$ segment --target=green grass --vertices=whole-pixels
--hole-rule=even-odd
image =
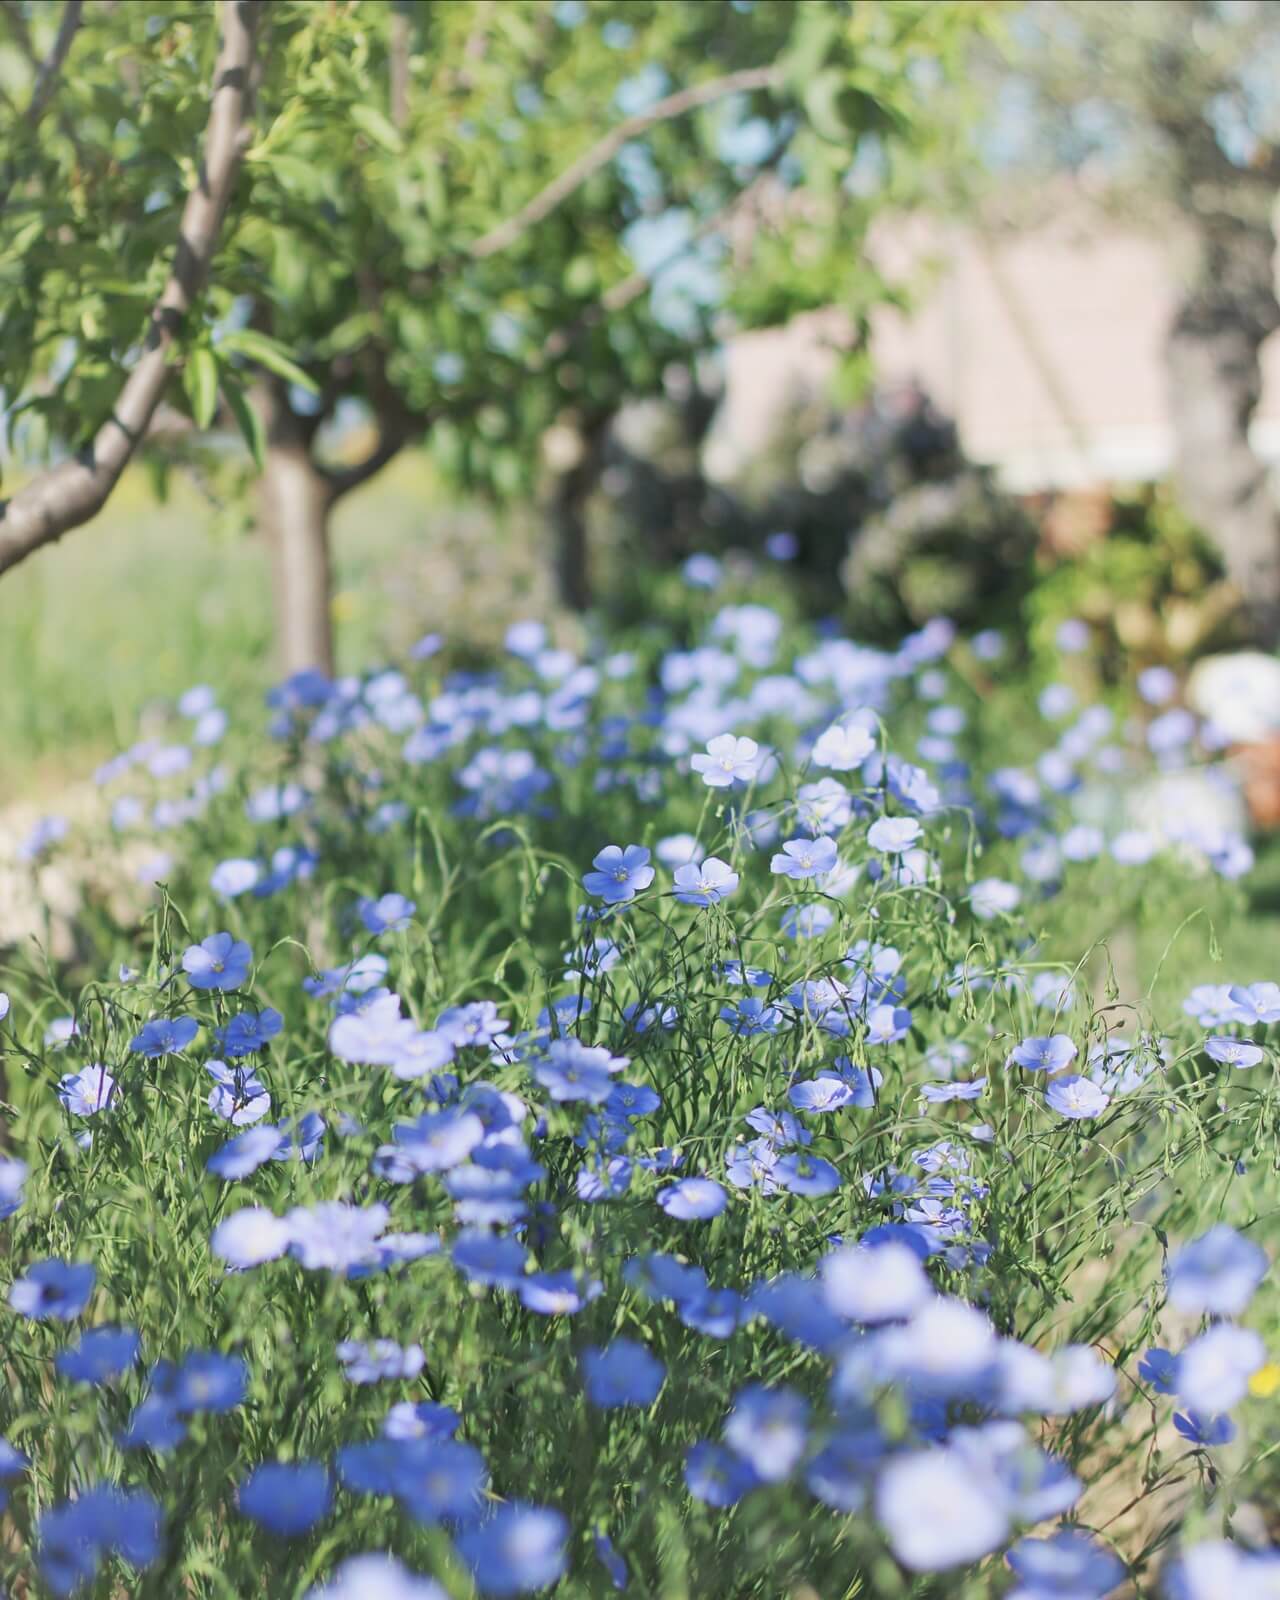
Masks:
[[[228,518],[179,475],[166,504],[158,504],[143,473],[128,473],[102,516],[33,557],[0,584],[0,802],[49,796],[137,737],[139,718],[197,682],[213,682],[232,699],[257,698],[277,676],[273,657],[270,570],[265,540],[254,531],[228,531]],[[405,457],[340,506],[334,519],[334,613],[340,670],[354,671],[406,647],[427,628],[452,625],[483,643],[524,606],[547,607],[529,530],[444,502],[421,458]]]

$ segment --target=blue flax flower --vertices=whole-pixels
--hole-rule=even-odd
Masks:
[[[238,1487],[239,1510],[269,1531],[285,1537],[295,1537],[306,1532],[327,1514],[332,1502],[332,1487],[327,1469],[319,1462],[302,1461],[287,1463],[265,1463],[252,1470]]]
[[[684,1473],[687,1490],[695,1498],[717,1508],[728,1508],[757,1486],[759,1481],[749,1462],[722,1445],[703,1440],[694,1444],[686,1455]]]
[[[1268,1257],[1261,1247],[1226,1224],[1219,1223],[1199,1238],[1176,1250],[1170,1257],[1167,1274],[1170,1304],[1180,1311],[1192,1315],[1236,1316],[1243,1312],[1268,1270]]]
[[[1046,1103],[1061,1117],[1072,1120],[1092,1119],[1102,1115],[1110,1104],[1110,1098],[1096,1083],[1078,1075],[1070,1074],[1057,1078],[1049,1085],[1045,1095]]]
[[[96,1384],[107,1382],[127,1371],[137,1359],[141,1343],[138,1333],[134,1328],[104,1325],[86,1330],[77,1344],[59,1352],[55,1362],[57,1371],[63,1376],[77,1382]]]
[[[506,1596],[532,1592],[555,1583],[566,1571],[569,1524],[559,1512],[513,1500],[501,1506],[490,1518],[465,1528],[456,1538],[455,1545],[482,1595]]]
[[[653,882],[655,871],[650,864],[650,850],[638,845],[609,845],[602,849],[592,860],[595,870],[584,875],[583,885],[587,893],[612,905],[627,902]]]
[[[1057,1034],[1049,1036],[1035,1036],[1022,1040],[1009,1055],[1008,1063],[1026,1070],[1044,1072],[1050,1075],[1064,1070],[1077,1056],[1077,1047],[1068,1035]]]
[[[1181,1435],[1198,1448],[1212,1448],[1230,1443],[1236,1435],[1236,1428],[1231,1418],[1225,1415],[1206,1415],[1193,1411],[1185,1413],[1175,1413],[1173,1417],[1174,1428]]]
[[[727,1199],[724,1189],[712,1179],[694,1177],[678,1181],[658,1194],[658,1203],[667,1214],[679,1220],[705,1220],[717,1216],[726,1207]]]
[[[283,1020],[280,1012],[272,1008],[267,1008],[260,1012],[245,1011],[231,1018],[226,1025],[215,1030],[215,1036],[226,1058],[235,1059],[264,1049],[267,1043],[281,1031]]]
[[[665,1377],[665,1366],[640,1343],[626,1338],[619,1338],[606,1348],[588,1347],[581,1357],[588,1399],[598,1407],[609,1408],[627,1405],[649,1406],[656,1398]]]
[[[1100,1600],[1125,1581],[1128,1573],[1123,1561],[1084,1530],[1071,1527],[1061,1529],[1047,1538],[1024,1537],[1008,1550],[1006,1560],[1023,1585],[1016,1593],[1030,1600],[1037,1596],[1070,1596],[1077,1600]]]
[[[808,1402],[795,1390],[752,1384],[738,1394],[724,1430],[724,1440],[751,1468],[756,1477],[764,1482],[781,1482],[790,1474],[804,1453],[807,1441]]]
[[[24,1276],[14,1280],[9,1290],[8,1303],[13,1310],[33,1320],[73,1321],[84,1310],[94,1289],[96,1278],[94,1266],[86,1263],[71,1263],[49,1258],[32,1266]]]
[[[784,844],[781,851],[773,855],[771,862],[771,873],[797,881],[811,879],[830,872],[837,864],[837,849],[835,843],[825,835],[813,839],[797,838]]]
[[[188,1017],[156,1018],[146,1023],[130,1042],[130,1050],[143,1055],[149,1059],[158,1059],[185,1049],[192,1041],[199,1029],[198,1020]]]
[[[740,877],[727,863],[716,857],[710,857],[700,864],[691,863],[678,867],[673,875],[675,899],[682,903],[703,907],[714,905],[736,891]]]
[[[187,947],[182,958],[182,965],[191,987],[199,990],[234,991],[247,980],[252,959],[252,950],[246,942],[235,940],[230,933],[221,932],[209,936],[198,944]]]
[[[37,1557],[42,1576],[56,1595],[67,1596],[94,1579],[103,1560],[116,1551],[135,1567],[147,1567],[160,1556],[162,1519],[159,1504],[145,1491],[127,1491],[103,1485],[84,1490],[77,1499],[56,1505],[41,1514],[37,1526]]]
[[[397,893],[388,893],[377,899],[366,897],[357,902],[357,911],[366,929],[375,936],[383,933],[402,931],[408,927],[416,908],[416,903]]]

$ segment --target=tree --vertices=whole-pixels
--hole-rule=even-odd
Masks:
[[[141,334],[141,349],[117,395],[104,395],[117,373],[96,368],[83,374],[86,383],[96,385],[109,407],[87,445],[0,504],[0,573],[98,513],[146,434],[168,384],[170,364],[185,318],[202,291],[246,142],[255,38],[261,13],[246,0],[221,0],[221,43],[213,66],[203,161],[183,205],[166,280],[142,327],[130,318],[137,288],[120,284],[123,316],[135,341]],[[57,81],[80,24],[83,5],[73,0],[64,7],[56,37],[46,58],[36,55],[22,12],[10,3],[5,13],[33,69],[34,81],[26,104],[14,119],[10,163],[0,179],[0,202],[16,222],[16,236],[8,240],[3,281],[15,291],[4,317],[5,331],[16,330],[20,365],[7,368],[7,395],[18,393],[42,338],[51,337],[35,315],[22,278],[26,254],[52,222],[52,248],[60,253],[64,237],[54,218],[14,195],[24,168],[23,141],[34,142],[57,91]],[[54,270],[74,280],[81,265],[72,246]],[[80,161],[84,147],[82,136],[63,116],[62,133]],[[42,406],[43,394],[7,407],[10,415]],[[99,241],[97,267],[108,266],[106,241]],[[83,307],[81,329],[91,326],[93,310]],[[79,173],[82,184],[92,180],[87,159]],[[99,276],[104,297],[112,291],[106,277]]]
[[[1025,9],[1014,30],[1011,69],[1024,134],[1018,167],[1032,147],[1042,151],[1041,162],[1083,175],[1087,190],[1109,208],[1161,231],[1182,271],[1181,300],[1166,337],[1165,356],[1175,438],[1175,474],[1186,509],[1217,543],[1262,643],[1280,644],[1280,523],[1267,469],[1250,446],[1249,427],[1261,393],[1260,347],[1280,325],[1272,223],[1280,176],[1280,104],[1273,89],[1280,62],[1280,12],[1265,0],[1109,0],[1044,0]]]
[[[658,391],[666,369],[714,343],[719,313],[773,318],[857,290],[867,208],[847,184],[854,158],[889,155],[927,123],[928,71],[954,52],[980,8],[928,0],[537,0],[270,2],[251,9],[261,36],[253,88],[256,137],[243,152],[206,282],[166,324],[166,455],[228,422],[240,428],[258,472],[261,516],[273,543],[282,666],[331,668],[327,523],[332,509],[408,445],[423,441],[458,482],[507,495],[537,493],[549,429],[578,430],[581,453],[545,497],[561,528],[563,587],[570,601],[587,598],[572,509],[606,420],[627,397]],[[8,22],[36,42],[1,73],[43,110],[25,129],[16,89],[0,105],[0,140],[14,127],[11,203],[0,218],[0,340],[7,415],[43,430],[28,446],[69,444],[108,425],[123,370],[134,374],[140,316],[180,205],[193,190],[196,130],[205,112],[213,14],[204,4],[91,4],[62,46],[73,7],[7,4]],[[755,223],[763,283],[742,297],[737,282],[671,306],[659,293],[669,260],[638,265],[629,246],[647,225],[672,232],[671,259],[695,254],[709,277],[724,266],[716,241],[750,210],[766,181],[783,201]],[[354,462],[334,453],[334,427],[355,413],[369,419],[371,446]],[[64,66],[52,95],[39,85],[40,49]]]

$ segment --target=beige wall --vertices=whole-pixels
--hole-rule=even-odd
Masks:
[[[917,381],[957,423],[968,455],[996,466],[1011,487],[1022,490],[1152,478],[1169,469],[1172,442],[1160,347],[1178,294],[1176,254],[1150,235],[1066,219],[986,248],[964,230],[925,221],[880,228],[871,250],[889,274],[923,284],[908,315],[886,308],[872,319],[876,379],[886,387]],[[787,408],[823,387],[835,364],[835,350],[847,330],[839,313],[825,312],[797,319],[785,328],[737,336],[725,347],[725,399],[709,439],[706,464],[713,477],[728,479],[764,445]],[[1280,340],[1277,336],[1264,350],[1265,396],[1254,425],[1255,447],[1272,462],[1280,462]]]

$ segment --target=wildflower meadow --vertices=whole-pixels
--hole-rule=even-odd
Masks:
[[[1212,787],[1222,740],[1155,670],[1127,697],[1073,688],[1089,629],[1061,629],[1062,675],[1036,695],[1002,681],[1018,640],[933,622],[887,650],[793,621],[764,584],[738,588],[706,557],[690,561],[662,620],[568,651],[534,621],[512,626],[499,660],[458,664],[451,639],[424,637],[407,661],[348,678],[295,674],[257,708],[193,687],[154,732],[101,767],[102,823],[42,822],[23,848],[32,872],[63,852],[151,841],[155,887],[140,917],[86,905],[70,961],[36,943],[11,957],[0,1007],[5,1087],[0,1186],[0,1585],[8,1595],[417,1600],[522,1594],[716,1596],[1250,1599],[1278,1594],[1275,1440],[1278,984],[1222,964],[1217,942],[1254,864],[1245,838],[1181,801],[1137,820],[1094,801],[1176,774]],[[1107,932],[1140,900],[1160,954],[1149,970],[1120,971]]]

